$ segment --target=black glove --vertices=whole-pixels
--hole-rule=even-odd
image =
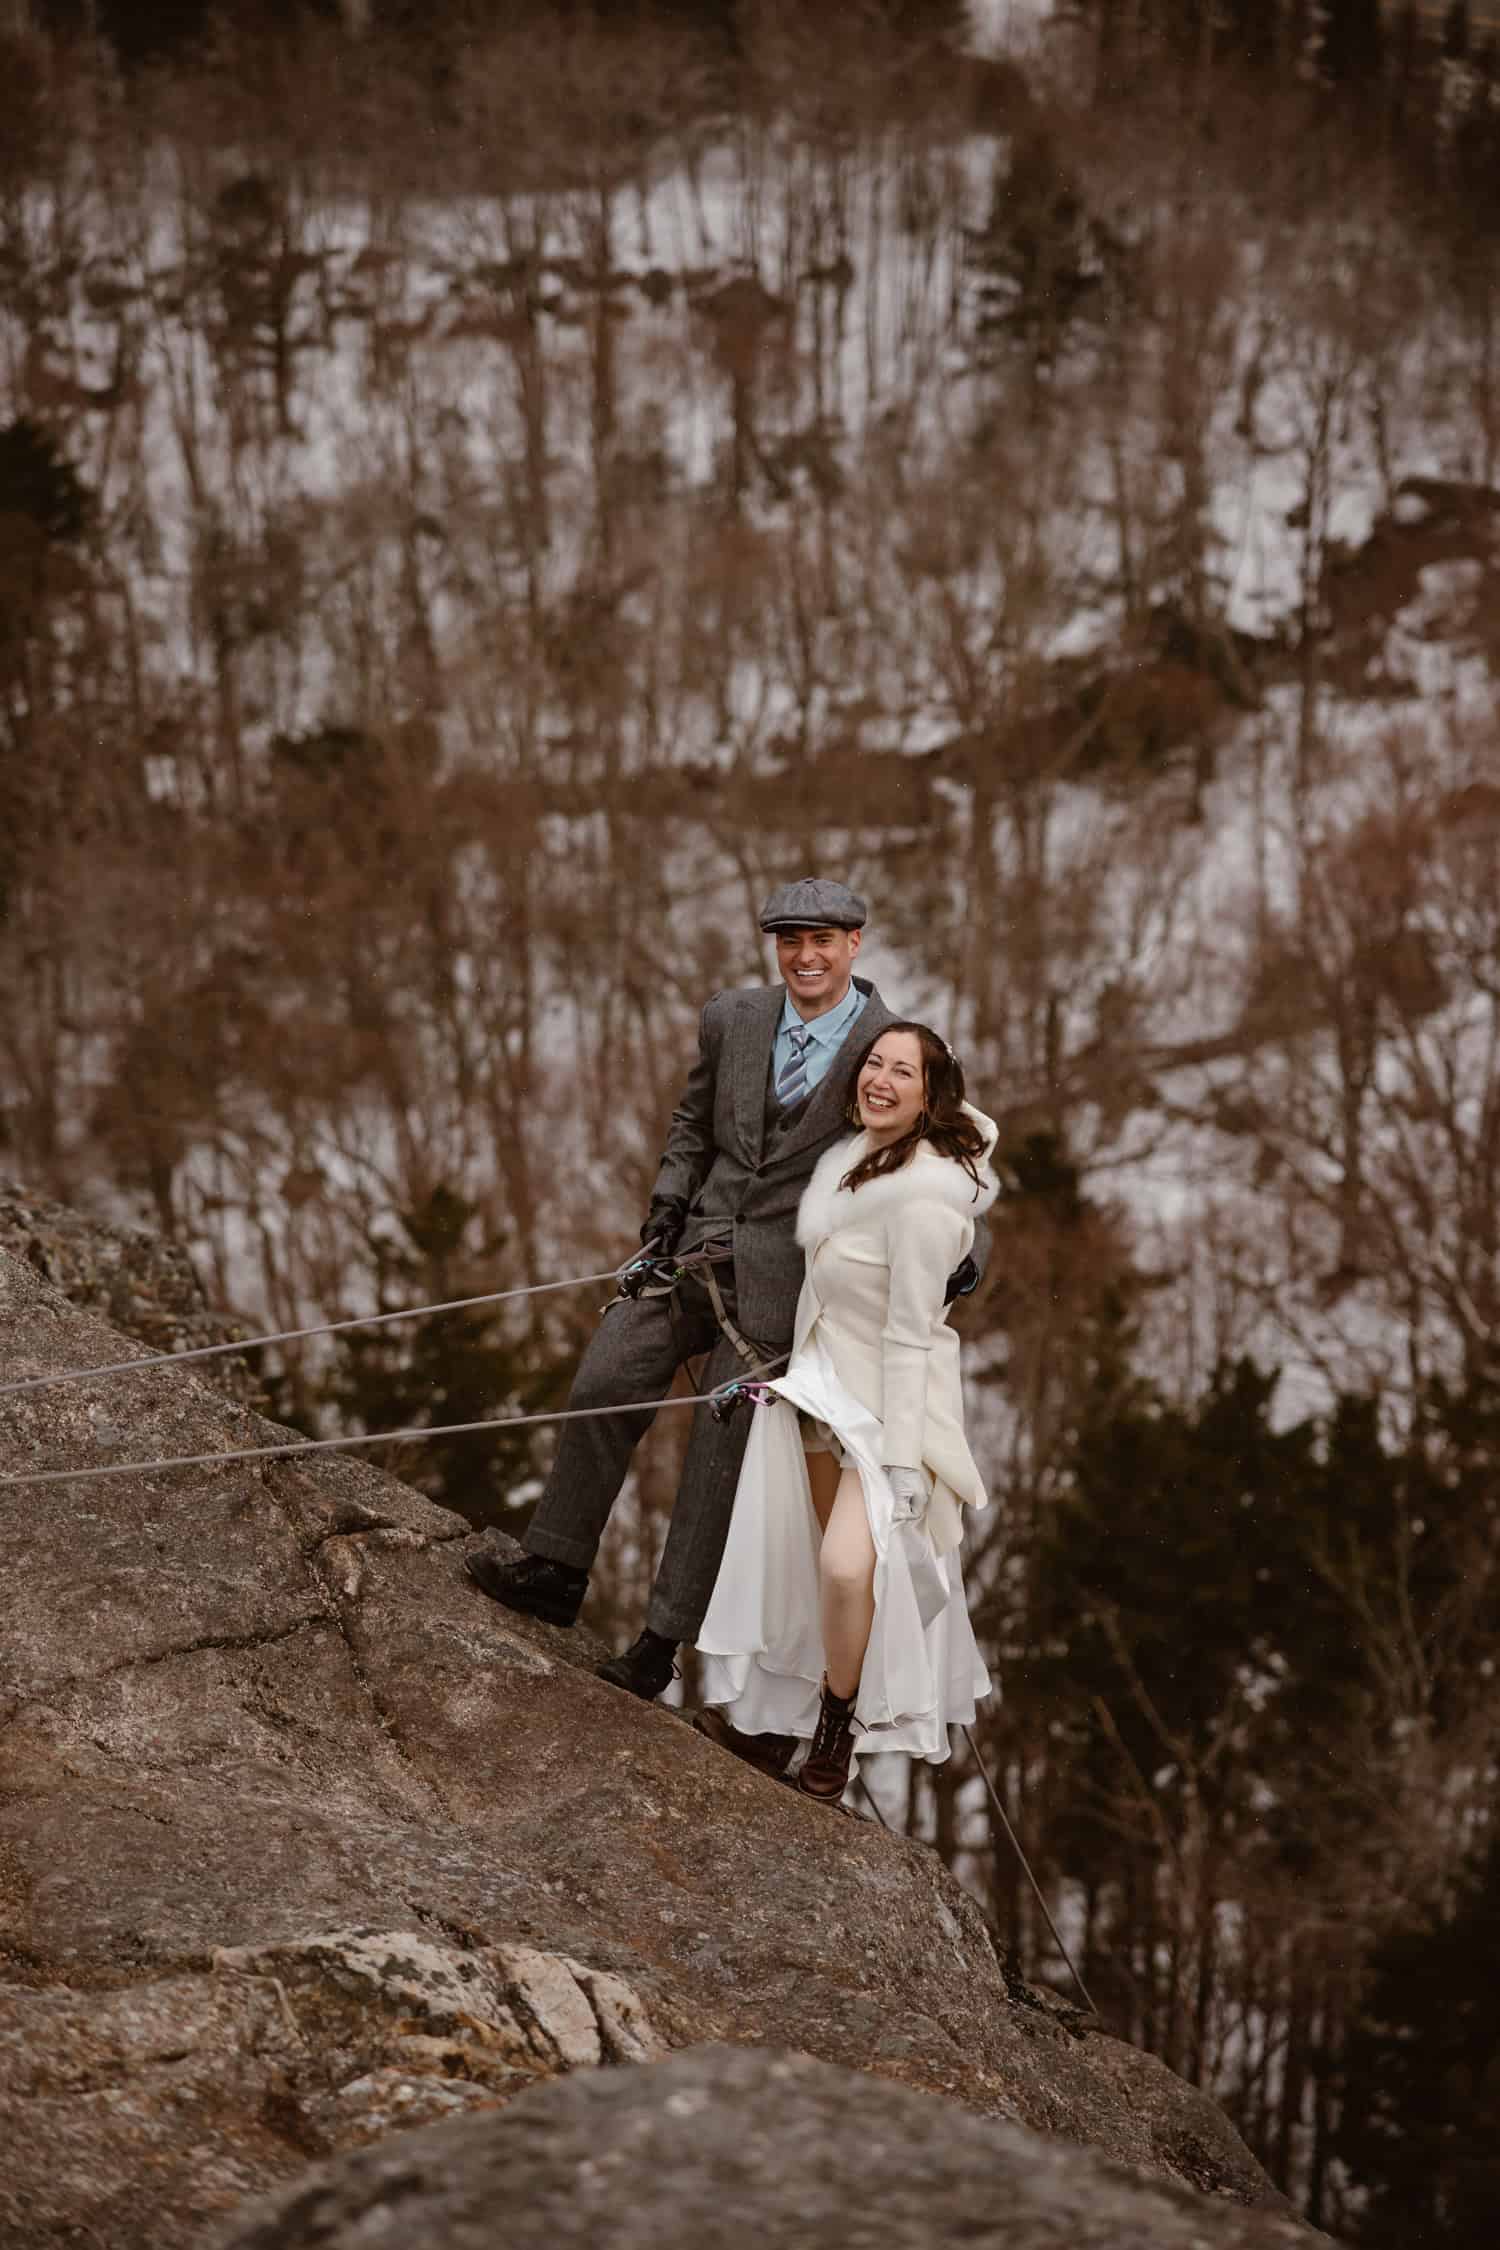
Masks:
[[[688,1199],[677,1197],[664,1197],[653,1200],[640,1232],[641,1243],[651,1246],[658,1256],[670,1256],[684,1230],[688,1212]]]
[[[977,1288],[980,1277],[979,1270],[972,1256],[966,1256],[947,1280],[944,1304],[952,1304],[956,1298],[970,1294]]]

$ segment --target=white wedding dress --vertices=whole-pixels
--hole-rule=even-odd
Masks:
[[[797,1408],[831,1427],[859,1474],[876,1555],[874,1621],[856,1703],[855,1755],[898,1750],[937,1764],[949,1756],[949,1727],[973,1723],[976,1701],[992,1689],[969,1620],[957,1547],[940,1556],[925,1528],[896,1524],[894,1495],[881,1461],[882,1433],[877,1417],[841,1384],[816,1328],[754,1415],[722,1565],[698,1641],[705,1704],[721,1707],[740,1731],[812,1737],[817,1723],[823,1655],[819,1613],[818,1553],[820,1532],[812,1504]]]

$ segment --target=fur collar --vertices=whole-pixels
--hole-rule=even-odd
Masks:
[[[939,1202],[974,1220],[989,1210],[999,1194],[999,1184],[989,1162],[998,1131],[991,1120],[972,1108],[970,1113],[986,1134],[985,1153],[975,1161],[981,1183],[978,1191],[962,1167],[924,1144],[900,1171],[871,1180],[852,1192],[838,1184],[864,1151],[867,1140],[862,1132],[843,1138],[823,1153],[798,1204],[797,1241],[807,1250],[841,1228],[882,1222],[897,1208],[912,1202]]]

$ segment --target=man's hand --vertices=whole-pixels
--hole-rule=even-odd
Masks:
[[[671,1257],[685,1224],[688,1207],[687,1200],[678,1198],[654,1199],[641,1230],[642,1252],[622,1269],[618,1279],[619,1295],[631,1299],[637,1298],[645,1287],[661,1278],[661,1266]]]
[[[686,1198],[662,1197],[653,1200],[640,1231],[640,1240],[658,1256],[671,1256],[684,1229],[689,1206]]]
[[[944,1303],[951,1304],[959,1297],[972,1293],[977,1286],[980,1278],[979,1268],[971,1255],[964,1258],[947,1280]]]
[[[886,1472],[895,1500],[893,1522],[909,1521],[920,1523],[924,1517],[930,1500],[930,1490],[927,1478],[921,1469],[902,1466],[888,1466]]]

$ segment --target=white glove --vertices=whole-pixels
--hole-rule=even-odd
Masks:
[[[946,1575],[923,1528],[931,1496],[930,1481],[921,1469],[893,1465],[885,1470],[894,1498],[891,1537],[892,1552],[904,1558],[924,1632],[946,1605],[948,1594]]]
[[[886,1472],[894,1497],[893,1522],[921,1522],[925,1516],[930,1498],[928,1480],[921,1469],[902,1466],[888,1466]]]

